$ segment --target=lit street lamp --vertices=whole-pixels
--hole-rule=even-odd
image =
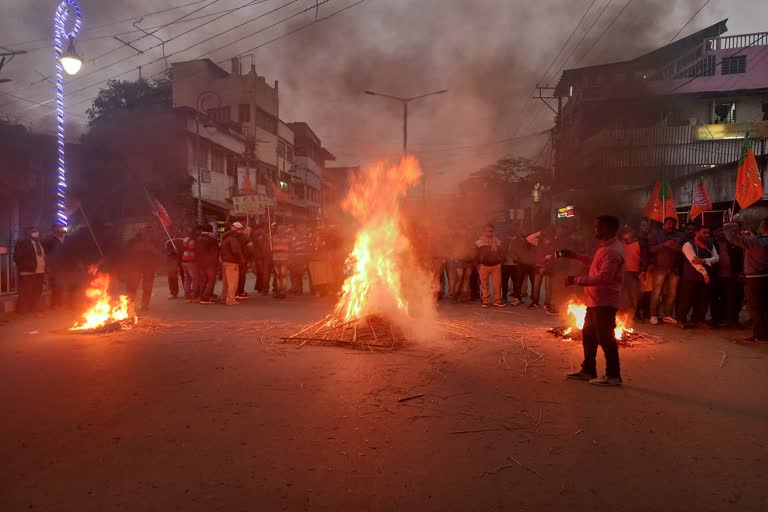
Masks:
[[[82,66],[82,60],[75,51],[74,40],[81,28],[81,14],[80,7],[75,0],[62,0],[56,11],[54,21],[54,46],[56,62],[56,108],[57,130],[58,164],[57,187],[57,222],[65,226],[69,225],[66,211],[67,187],[65,155],[64,114],[64,72],[70,75],[76,74]],[[74,11],[75,20],[71,31],[67,31],[65,24],[70,15],[70,10]],[[69,43],[66,52],[62,52],[62,42],[65,38]]]
[[[378,93],[366,89],[365,94],[383,97],[395,100],[401,102],[403,106],[403,156],[407,156],[407,139],[408,117],[408,104],[412,101],[430,96],[442,94],[448,92],[447,90],[442,90],[429,93],[412,97],[400,97]]]

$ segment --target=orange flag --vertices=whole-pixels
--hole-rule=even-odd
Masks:
[[[736,194],[735,198],[742,209],[746,208],[758,201],[763,197],[763,187],[758,167],[754,153],[751,147],[751,142],[748,135],[744,140],[744,144],[742,148],[741,156],[737,173]]]
[[[689,214],[689,220],[693,220],[705,211],[709,211],[713,209],[710,197],[706,188],[703,183],[699,183],[695,188],[693,196],[693,200]]]
[[[648,202],[644,210],[645,216],[652,220],[664,223],[664,218],[669,216],[676,217],[676,209],[671,186],[667,180],[664,178],[656,182]]]

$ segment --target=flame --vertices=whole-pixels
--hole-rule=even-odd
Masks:
[[[582,330],[584,326],[587,310],[587,306],[584,304],[571,301],[567,306],[567,314],[572,324],[567,330],[562,333],[565,335],[569,334],[575,329]],[[624,318],[617,316],[616,321],[616,327],[614,331],[615,337],[618,340],[623,338],[625,334],[631,334],[635,330],[628,326],[628,318]]]
[[[414,260],[410,242],[402,230],[401,202],[410,187],[418,183],[422,170],[414,157],[406,157],[397,166],[379,162],[366,169],[364,173],[351,184],[350,191],[341,206],[360,223],[354,247],[347,261],[352,273],[343,284],[341,296],[328,322],[332,325],[349,322],[367,315],[385,312],[397,312],[410,316],[409,302],[403,293],[403,268],[410,265],[409,259]]]
[[[74,324],[69,330],[85,330],[98,328],[110,323],[131,320],[135,323],[137,318],[132,314],[132,309],[127,296],[120,295],[117,301],[113,301],[108,292],[110,283],[110,274],[99,272],[95,266],[91,266],[88,273],[93,277],[85,294],[90,306],[82,315],[83,320]]]

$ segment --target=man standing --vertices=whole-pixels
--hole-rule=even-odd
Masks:
[[[213,233],[213,227],[210,225],[202,225],[200,228],[200,234],[196,240],[195,245],[199,278],[200,304],[215,304],[213,298],[219,259],[219,244]]]
[[[743,303],[743,287],[739,281],[739,277],[743,272],[744,255],[742,249],[728,242],[723,229],[717,229],[714,234],[715,242],[720,260],[718,264],[717,275],[712,284],[713,294],[711,309],[712,323],[715,328],[725,326],[731,328],[740,328],[739,316]]]
[[[245,258],[239,236],[242,224],[238,222],[231,225],[231,230],[224,235],[221,246],[222,272],[223,279],[222,296],[227,306],[241,304],[236,298],[237,289],[239,278],[239,271],[240,265],[245,265]]]
[[[645,274],[647,266],[647,262],[644,257],[641,244],[636,238],[635,233],[631,228],[627,228],[622,234],[622,240],[624,244],[625,260],[625,274],[624,278],[625,306],[629,312],[637,318],[639,316],[638,309],[638,304],[640,293],[640,289],[641,275]]]
[[[51,226],[51,233],[42,243],[45,254],[48,277],[48,284],[51,294],[51,307],[54,309],[60,308],[64,302],[64,284],[63,246],[66,233],[66,228],[62,224],[56,223]]]
[[[184,271],[184,289],[186,302],[191,303],[200,301],[200,287],[199,270],[196,258],[196,252],[195,243],[199,233],[199,229],[196,225],[191,231],[188,237],[183,239],[182,267]]]
[[[272,239],[272,257],[275,279],[275,293],[274,297],[277,299],[285,299],[288,288],[288,264],[292,250],[292,238],[288,228],[284,225],[280,225]]]
[[[143,230],[138,232],[133,238],[128,241],[123,255],[125,259],[126,269],[125,281],[128,295],[135,303],[138,299],[138,291],[140,283],[142,289],[140,310],[144,312],[148,311],[153,287],[156,247],[152,245],[148,229],[146,226]]]
[[[31,313],[39,311],[40,301],[42,293],[46,264],[45,251],[39,237],[39,231],[35,228],[27,228],[23,239],[18,240],[14,249],[14,260],[19,276],[17,312],[21,314]]]
[[[238,233],[237,237],[240,244],[244,259],[244,263],[239,266],[238,281],[237,283],[236,300],[246,299],[250,296],[245,290],[245,285],[250,262],[253,261],[254,252],[253,251],[254,245],[251,238],[250,228],[245,228],[242,223],[238,222],[233,223],[238,229]]]
[[[501,300],[501,265],[502,261],[501,242],[494,234],[494,228],[491,223],[485,226],[482,236],[476,242],[476,260],[482,293],[482,307],[487,308],[491,306],[491,297],[489,288],[489,284],[492,284],[493,290],[493,305],[500,307],[506,306]]]
[[[261,293],[264,297],[269,294],[270,280],[272,261],[269,232],[264,226],[258,226],[252,233],[252,241],[254,245],[254,264],[256,276],[256,282],[254,290]]]
[[[590,267],[588,276],[575,277],[570,275],[566,280],[566,286],[577,285],[583,286],[587,310],[584,326],[582,331],[584,358],[580,371],[567,374],[568,379],[588,380],[592,384],[606,386],[618,386],[622,384],[618,348],[615,338],[616,315],[621,303],[625,262],[623,245],[615,238],[619,227],[619,221],[616,217],[604,215],[596,218],[594,225],[594,235],[600,244],[593,258],[579,255],[567,250],[563,251],[566,257],[579,260]],[[598,345],[602,347],[606,360],[606,375],[597,379],[596,359]]]
[[[719,260],[718,254],[711,237],[711,232],[708,227],[696,226],[694,238],[685,242],[682,249],[685,259],[682,272],[677,313],[677,325],[682,328],[691,327],[703,327],[707,310],[711,301],[711,277],[710,273]],[[687,320],[688,314],[692,307],[693,311],[690,325]]]
[[[677,323],[672,315],[678,288],[682,254],[680,249],[685,241],[685,235],[677,231],[677,219],[673,217],[667,217],[664,222],[662,230],[652,233],[649,238],[649,249],[654,258],[653,285],[650,308],[651,312],[651,323],[655,325],[659,323],[659,303],[665,290],[666,294],[664,301],[663,314],[663,319],[670,323]]]
[[[557,224],[554,228],[549,228],[533,234],[527,237],[527,241],[535,247],[536,257],[536,272],[533,284],[532,298],[532,302],[528,309],[537,309],[539,306],[542,286],[544,287],[545,299],[544,307],[546,312],[552,315],[558,314],[554,305],[554,284],[552,280],[553,268],[557,241],[561,238],[563,228],[561,224]]]
[[[760,223],[758,229],[759,237],[750,232],[741,232],[739,223],[729,223],[724,226],[724,230],[727,240],[736,246],[744,249],[744,269],[746,280],[746,298],[753,324],[753,335],[745,340],[749,342],[768,342],[768,217]]]
[[[512,294],[515,298],[511,301],[513,305],[519,305],[520,301],[516,298],[518,291],[515,287],[517,282],[518,267],[518,263],[515,258],[515,244],[519,237],[518,237],[516,228],[510,226],[502,244],[502,254],[504,258],[501,275],[502,283],[501,298],[504,303],[509,304],[509,287],[510,279],[512,282]]]
[[[180,238],[165,240],[164,247],[166,258],[166,268],[169,291],[168,299],[172,300],[177,298],[179,293],[179,277],[181,277],[182,287],[184,280],[184,271],[182,265],[182,256],[184,239]]]

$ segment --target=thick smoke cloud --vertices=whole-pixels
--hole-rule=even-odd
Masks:
[[[281,81],[281,117],[287,120],[307,120],[344,165],[364,162],[400,153],[402,108],[398,103],[362,94],[366,88],[396,95],[415,95],[439,89],[449,89],[448,94],[413,103],[410,108],[409,145],[423,163],[427,177],[443,176],[450,183],[504,154],[537,155],[544,142],[543,137],[467,150],[455,148],[543,130],[552,125],[552,115],[541,102],[528,101],[536,83],[590,2],[497,0],[369,0],[362,4],[255,52],[256,70],[270,81]],[[631,58],[665,43],[702,3],[698,1],[635,0],[581,65]],[[10,0],[15,17],[3,23],[9,42],[51,37],[51,21],[39,15],[53,9],[47,0]],[[48,74],[52,58],[48,50],[35,52],[14,62],[3,74],[14,74],[15,83],[6,90],[41,102],[51,96],[50,86],[30,84],[40,79],[37,70]],[[166,4],[146,1],[126,3],[82,1],[87,28],[162,8]],[[172,52],[281,4],[272,0],[218,21],[168,45]],[[174,57],[171,61],[189,59],[313,4],[311,0],[304,0],[272,16]],[[314,12],[210,56],[217,62],[314,19]],[[573,67],[593,40],[624,5],[624,0],[613,0],[568,65]],[[86,84],[127,70],[161,54],[157,48],[86,80]],[[93,57],[120,44],[107,38],[82,42],[80,50]],[[723,14],[710,5],[684,33],[706,26]],[[201,4],[145,20],[144,27],[171,20]],[[334,0],[320,7],[320,18],[353,2],[349,0]],[[216,11],[242,5],[243,1],[221,0],[202,12]],[[40,117],[41,106],[33,111],[39,126],[53,125],[51,117]],[[93,66],[132,54],[123,48]],[[127,23],[98,32],[105,35],[133,28]],[[599,0],[587,21],[591,21],[606,0]],[[182,30],[176,27],[158,34],[167,38]],[[162,64],[154,64],[145,73],[161,71]],[[69,105],[88,96],[79,95],[68,99]],[[138,46],[146,48],[155,42],[145,39]],[[18,115],[26,120],[29,112]]]

